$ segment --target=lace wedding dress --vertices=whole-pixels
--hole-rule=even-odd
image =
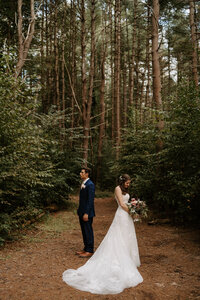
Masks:
[[[85,264],[76,270],[68,269],[63,274],[63,280],[69,285],[77,289],[90,292],[96,294],[116,294],[122,292],[125,288],[134,287],[144,280],[137,269],[140,265],[140,261],[137,242],[133,220],[127,212],[122,209],[118,202],[118,208],[112,223],[106,235],[94,254]],[[127,195],[123,195],[123,201],[127,204],[129,197],[128,193]]]

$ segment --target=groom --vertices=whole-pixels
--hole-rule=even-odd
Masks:
[[[82,168],[80,174],[82,181],[79,200],[79,206],[77,211],[81,228],[83,239],[84,244],[84,248],[82,251],[78,251],[75,253],[81,257],[86,258],[92,256],[94,249],[94,239],[93,230],[92,226],[93,218],[95,215],[94,206],[95,188],[94,184],[89,178],[90,173],[90,169],[88,168]]]

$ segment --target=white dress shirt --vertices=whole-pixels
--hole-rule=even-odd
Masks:
[[[85,183],[90,179],[88,178],[84,180],[81,185],[81,189],[84,188],[85,188]]]

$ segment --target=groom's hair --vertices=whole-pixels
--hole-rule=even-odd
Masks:
[[[91,169],[87,167],[83,167],[82,169],[81,167],[81,170],[85,170],[85,173],[87,173],[89,177],[91,173]]]

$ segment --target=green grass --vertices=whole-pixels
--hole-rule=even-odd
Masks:
[[[53,235],[54,236],[67,230],[71,230],[79,228],[78,227],[78,223],[77,216],[72,212],[64,211],[66,212],[59,213],[59,215],[55,216],[50,215],[46,217],[46,220],[41,224],[39,226],[40,229],[45,232],[49,235]]]
[[[44,240],[46,239],[32,236],[23,235],[23,239],[27,241],[29,243],[40,243],[46,241]]]
[[[59,211],[54,214],[47,213],[34,223],[29,225],[25,230],[20,230],[13,234],[12,238],[12,242],[19,240],[21,240],[27,243],[41,243],[50,237],[57,237],[63,232],[70,230],[79,229],[79,224],[77,214],[77,203],[69,200],[65,209],[66,210]],[[9,255],[5,256],[0,255],[0,261],[8,259],[11,257]],[[28,232],[33,228],[33,232]],[[37,229],[36,234],[34,229]]]
[[[4,261],[11,258],[11,255],[8,255],[4,256],[0,256],[0,260]]]
[[[68,200],[66,204],[65,208],[67,211],[71,211],[75,213],[76,213],[78,206],[78,204],[70,200]]]
[[[95,192],[95,198],[102,198],[113,197],[113,192],[108,191],[104,190],[106,191],[102,191],[97,189]]]

